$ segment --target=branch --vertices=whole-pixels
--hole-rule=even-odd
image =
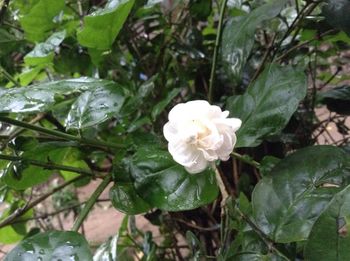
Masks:
[[[79,228],[88,214],[100,195],[108,185],[111,181],[112,179],[113,178],[109,175],[104,178],[104,179],[93,193],[87,202],[83,209],[80,213],[75,222],[71,230],[74,231],[78,231]]]
[[[6,117],[2,116],[0,116],[0,122],[5,122],[13,125],[43,133],[53,136],[62,138],[66,140],[75,141],[79,143],[84,144],[95,147],[104,147],[116,149],[125,148],[125,146],[121,144],[116,144],[102,141],[94,140],[83,138],[62,132],[45,128],[36,125]]]
[[[248,156],[242,155],[238,153],[234,152],[232,152],[231,155],[243,162],[244,162],[255,167],[255,168],[259,168],[260,167],[260,163],[254,160],[249,158]]]
[[[75,178],[56,187],[50,191],[45,194],[42,195],[24,207],[18,209],[5,219],[0,222],[0,228],[2,228],[13,223],[13,222],[26,213],[31,209],[55,193],[61,190],[67,186],[81,179],[84,176],[79,176]]]
[[[0,154],[0,159],[14,162],[18,161],[31,164],[32,165],[42,167],[46,169],[55,170],[60,170],[74,172],[83,175],[93,177],[101,177],[98,175],[94,175],[96,174],[91,171],[86,169],[77,168],[65,165],[62,165],[49,162],[45,162],[33,159],[23,158],[24,157],[6,155]]]
[[[211,70],[210,78],[209,82],[209,86],[208,99],[210,103],[213,101],[213,87],[215,75],[215,71],[217,62],[218,51],[221,39],[222,29],[223,20],[227,3],[228,0],[223,0],[223,2],[221,5],[219,20],[219,24],[218,25],[216,39],[214,49],[213,60]]]

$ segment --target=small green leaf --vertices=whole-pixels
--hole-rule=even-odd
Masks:
[[[256,28],[263,22],[277,16],[281,11],[283,7],[287,2],[286,0],[276,0],[274,1],[263,5],[257,8],[250,13],[244,16],[234,18],[228,21],[224,28],[222,35],[221,48],[221,58],[224,62],[225,67],[228,74],[233,76],[236,80],[241,78],[242,71],[252,49],[255,40],[254,36]]]
[[[240,118],[243,121],[242,126],[237,133],[237,142],[236,147],[253,147],[259,145],[265,137],[279,133],[286,125],[298,106],[300,101],[306,96],[307,84],[306,77],[303,71],[299,69],[295,69],[289,66],[283,67],[273,64],[268,66],[256,81],[250,85],[244,95],[234,96],[230,97],[227,101],[227,108],[230,112],[231,116]]]
[[[30,8],[28,13],[24,13],[20,20],[21,25],[26,34],[27,39],[34,42],[39,42],[43,41],[46,37],[49,32],[55,27],[54,18],[56,16],[63,10],[65,4],[65,0],[54,0],[56,1],[48,0],[40,0],[34,2],[29,8]]]
[[[279,162],[273,169],[270,174],[265,176],[256,186],[253,192],[252,199],[253,213],[257,226],[273,240],[277,242],[284,243],[306,240],[314,223],[336,193],[348,184],[350,180],[350,157],[342,150],[336,147],[330,146],[314,146],[299,150]]]
[[[328,207],[322,214],[316,222],[312,229],[305,248],[305,258],[308,260],[326,261],[333,260],[350,260],[350,251],[349,253],[350,244],[350,186],[349,186],[334,196]]]
[[[134,0],[110,0],[106,5],[104,9],[99,10],[89,15],[84,17],[84,28],[77,35],[79,43],[84,46],[90,48],[101,50],[105,50],[109,49],[112,45],[122,27],[130,12],[134,4]]]
[[[110,190],[109,194],[112,203],[115,208],[120,211],[129,215],[134,215],[146,212],[151,209],[148,203],[143,200],[137,193],[132,183],[127,183],[117,182]]]
[[[18,245],[6,256],[5,261],[17,261],[40,260],[44,261],[55,260],[77,260],[92,261],[92,255],[86,240],[81,234],[70,231],[51,231],[38,234],[24,240]]]
[[[38,84],[23,88],[16,88],[8,89],[0,88],[0,113],[31,113],[48,111],[56,102],[56,97],[80,93],[84,91],[101,87],[114,85],[114,83],[109,81],[96,79],[92,78],[82,77],[83,78],[61,80],[57,81]]]
[[[166,151],[153,148],[140,148],[129,163],[129,167],[132,179],[134,180],[134,186],[139,196],[143,198],[150,206],[170,211],[176,211],[192,209],[202,206],[211,202],[217,197],[218,192],[218,188],[216,184],[214,171],[208,169],[199,174],[191,175],[180,165],[174,162],[170,154]]]
[[[64,39],[66,35],[66,31],[62,31],[53,34],[43,43],[41,43],[37,44],[33,50],[24,57],[24,60],[27,65],[35,66],[38,65],[44,65],[49,64],[53,62],[54,54],[54,50],[61,44]]]
[[[121,108],[123,104],[124,100],[122,89],[115,85],[108,86],[99,87],[93,90],[84,92],[72,105],[65,122],[65,126],[69,129],[82,129],[93,126],[105,121],[110,118],[117,115]]]

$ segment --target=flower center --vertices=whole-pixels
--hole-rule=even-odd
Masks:
[[[186,143],[195,145],[196,144],[202,139],[211,134],[210,130],[200,121],[198,120],[191,120],[191,121],[187,129],[186,128],[187,135],[186,140],[185,138]]]

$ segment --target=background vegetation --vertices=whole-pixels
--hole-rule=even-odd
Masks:
[[[0,243],[17,245],[4,260],[134,260],[349,260],[350,181],[349,126],[346,122],[350,109],[349,66],[350,0],[312,1],[290,0],[224,0],[220,1],[196,0],[180,1],[172,0],[0,0],[0,112],[1,134],[0,175]],[[175,163],[167,151],[162,131],[169,110],[178,103],[202,98],[230,111],[230,116],[242,119],[243,124],[238,133],[237,148],[229,161],[218,163],[219,172],[230,197],[223,206],[213,170],[209,169],[197,175],[189,175],[183,167]],[[91,250],[84,236],[77,232],[102,191],[112,182],[109,197],[114,208],[127,214],[117,235],[96,249]],[[40,225],[42,220],[62,212],[75,214],[76,219],[71,231],[59,231],[54,223],[46,228]],[[161,231],[162,238],[156,242],[151,233],[136,228],[133,215],[141,213]],[[92,179],[101,181],[87,202],[78,202],[73,188],[88,184]],[[53,204],[51,213],[41,213],[38,204],[51,197]],[[53,183],[53,177],[60,177],[59,182]],[[316,111],[324,113],[321,118],[316,115]]]

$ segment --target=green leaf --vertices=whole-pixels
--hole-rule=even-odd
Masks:
[[[72,105],[65,122],[65,126],[69,129],[81,129],[93,126],[98,124],[112,117],[117,115],[121,108],[123,104],[124,100],[122,89],[115,85],[104,85],[106,86],[99,87],[93,90],[84,92]]]
[[[31,5],[28,13],[24,13],[20,20],[21,25],[26,34],[26,38],[31,41],[36,42],[40,42],[44,40],[48,34],[56,26],[54,22],[54,17],[58,15],[63,9],[65,4],[65,0],[54,0],[56,1],[48,0],[40,0],[36,1]]]
[[[223,30],[221,45],[221,58],[224,62],[225,68],[229,75],[237,79],[241,78],[242,71],[252,49],[255,39],[254,35],[257,28],[263,22],[277,16],[281,11],[283,7],[287,2],[286,0],[277,0],[263,5],[257,8],[250,13],[244,16],[234,18],[228,21]]]
[[[155,120],[164,110],[175,97],[181,92],[181,88],[174,88],[176,89],[172,89],[167,95],[164,100],[163,100],[158,103],[153,107],[151,115],[152,115],[152,119]]]
[[[248,252],[246,253],[239,253],[237,254],[229,260],[236,261],[283,261],[281,260],[286,261],[287,259],[272,253],[268,254],[265,254]]]
[[[134,178],[134,186],[139,196],[143,198],[149,205],[165,210],[172,211],[176,211],[192,209],[202,206],[211,202],[217,197],[218,191],[215,180],[215,175],[213,171],[208,169],[199,174],[191,175],[180,165],[175,162],[167,151],[151,148],[140,148],[129,163],[129,169],[133,180]]]
[[[305,97],[307,88],[307,81],[304,72],[300,69],[295,69],[289,66],[283,67],[273,64],[266,68],[257,80],[252,84],[248,88],[244,95],[234,96],[230,97],[227,101],[227,108],[230,112],[231,116],[240,118],[242,121],[242,126],[237,133],[237,142],[236,147],[253,147],[259,145],[265,137],[279,133],[286,125],[293,114],[296,110],[300,101]]]
[[[40,260],[44,261],[55,260],[77,260],[92,261],[92,255],[86,240],[81,234],[70,231],[51,231],[38,234],[24,240],[17,246],[6,256],[5,261],[17,261]]]
[[[256,186],[253,192],[252,197],[253,215],[259,228],[274,241],[283,243],[306,240],[314,223],[336,193],[349,183],[350,175],[349,167],[350,165],[350,157],[342,150],[336,147],[330,146],[314,146],[299,150],[279,162],[273,169],[270,174],[265,176]]]
[[[350,86],[348,85],[343,85],[345,86],[340,86],[319,94],[319,98],[320,98],[322,103],[327,105],[327,108],[331,111],[333,111],[339,114],[346,115],[350,115],[350,108],[349,104],[350,100]]]
[[[129,215],[134,215],[146,212],[151,209],[148,203],[141,198],[137,193],[132,183],[127,183],[117,182],[110,190],[109,195],[112,203],[115,208],[120,211]]]
[[[63,31],[52,34],[44,43],[41,43],[37,44],[33,50],[24,57],[24,60],[27,65],[32,65],[32,66],[49,64],[53,62],[54,54],[54,50],[61,44],[64,39],[66,35],[66,31]]]
[[[17,223],[0,228],[0,243],[5,244],[12,244],[22,240],[27,233],[27,225],[25,221]],[[7,218],[17,210],[24,205],[24,201],[16,201],[10,205],[7,209],[3,210],[0,217],[0,221],[1,221]],[[25,220],[25,219],[34,217],[33,216],[33,210],[31,210],[27,212],[22,216],[17,219],[17,221]]]
[[[127,18],[134,4],[134,0],[110,0],[106,5],[104,9],[99,10],[89,15],[84,17],[84,28],[77,35],[79,43],[84,46],[90,48],[102,50],[106,50],[111,47],[118,34]]]
[[[114,85],[113,82],[91,78],[82,77],[82,78],[62,80],[58,81],[43,83],[37,85],[33,85],[28,87],[7,89],[0,88],[0,113],[31,113],[48,111],[56,102],[58,96],[64,96],[82,92],[90,89],[94,89],[98,87],[102,87]]]
[[[349,17],[350,9],[350,2],[347,0],[327,0],[322,10],[325,17],[328,23],[337,28],[344,31],[350,36],[350,15]]]
[[[17,190],[22,190],[44,182],[48,180],[51,174],[55,172],[54,170],[50,170],[40,167],[28,164],[24,161],[20,162],[14,162],[10,164],[5,173],[1,178],[6,185]],[[75,143],[65,142],[48,142],[46,143],[42,143],[32,147],[31,149],[27,150],[21,155],[24,159],[28,159],[35,160],[46,163],[50,163],[61,164],[66,158],[67,154],[72,153],[77,149],[73,147]]]
[[[350,246],[350,237],[349,233],[350,225],[350,186],[349,186],[337,194],[330,203],[327,209],[322,214],[316,222],[312,229],[307,243],[305,249],[305,256],[307,260],[327,261],[330,260],[350,260],[350,254],[349,250]]]

